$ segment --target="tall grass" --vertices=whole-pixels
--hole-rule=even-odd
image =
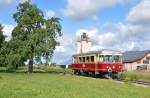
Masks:
[[[149,98],[150,96],[150,88],[137,87],[137,86],[125,84],[116,83],[110,80],[95,79],[86,77],[70,75],[69,74],[63,75],[65,74],[55,74],[43,73],[45,74],[37,73],[30,74],[20,73],[0,73],[0,75],[4,78],[0,80],[0,98]]]
[[[133,72],[126,72],[122,73],[120,78],[123,80],[128,81],[132,81],[141,80],[150,81],[150,72],[141,72],[135,71]]]

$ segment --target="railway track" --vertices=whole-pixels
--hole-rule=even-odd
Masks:
[[[134,83],[139,84],[146,85],[150,86],[150,81],[138,80],[136,81],[134,81]]]
[[[150,81],[141,80],[137,80],[130,83],[140,84],[143,85],[150,86]],[[125,82],[127,81],[121,80],[114,80],[116,81]]]

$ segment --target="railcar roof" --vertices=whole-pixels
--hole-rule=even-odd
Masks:
[[[100,54],[108,52],[111,54],[111,53],[114,54],[114,53],[119,54],[123,54],[119,51],[113,50],[101,50],[97,51],[92,51],[85,53],[83,53],[72,55],[75,56],[88,55],[93,55]]]

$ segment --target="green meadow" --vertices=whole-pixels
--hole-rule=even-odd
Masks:
[[[41,73],[37,73],[29,74],[20,72],[16,72],[12,73],[1,72],[0,75],[0,98],[150,98],[150,87],[134,86],[136,85],[125,83],[117,83],[111,80],[97,79],[88,77],[78,76],[66,74],[59,74]]]

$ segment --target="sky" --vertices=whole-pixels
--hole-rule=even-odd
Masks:
[[[150,0],[30,0],[31,3],[36,4],[38,8],[42,10],[45,16],[45,18],[58,17],[62,19],[61,23],[63,36],[57,39],[60,41],[60,46],[57,46],[54,54],[53,61],[59,64],[71,64],[71,56],[76,53],[76,44],[77,38],[82,32],[86,32],[92,42],[92,50],[106,49],[123,51],[140,50],[150,50]],[[11,40],[11,32],[16,24],[11,16],[16,12],[17,5],[22,2],[26,0],[0,0],[0,22],[4,27],[4,33],[7,37],[6,40]]]

